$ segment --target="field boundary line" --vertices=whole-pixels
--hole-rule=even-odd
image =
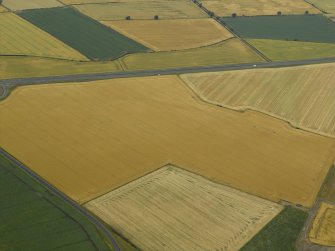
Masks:
[[[302,130],[303,131],[325,137],[333,139],[335,139],[335,135],[327,134],[329,133],[318,132],[316,131],[303,126],[296,125],[293,121],[286,119],[285,118],[270,112],[261,109],[257,109],[251,106],[243,106],[235,107],[223,104],[219,102],[212,101],[210,100],[198,93],[196,89],[192,87],[192,83],[188,82],[190,81],[181,78],[179,74],[178,76],[191,91],[197,96],[200,101],[206,103],[210,105],[219,107],[231,110],[237,112],[244,113],[248,111],[251,111],[260,113],[284,122],[294,129]]]
[[[331,14],[327,12],[318,6],[316,6],[316,5],[312,3],[307,0],[305,0],[303,1],[310,5],[316,9],[318,9],[318,10],[322,12],[320,13],[327,14]]]
[[[121,251],[116,241],[113,237],[109,231],[100,220],[87,210],[79,204],[66,195],[36,173],[30,169],[5,150],[0,147],[0,154],[6,159],[11,162],[16,164],[21,170],[33,179],[52,193],[57,196],[65,202],[76,209],[106,236],[110,241],[115,251]],[[114,231],[112,227],[110,228]]]

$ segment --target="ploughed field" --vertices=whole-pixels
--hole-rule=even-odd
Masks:
[[[19,15],[33,24],[51,34],[60,40],[79,51],[90,59],[113,59],[118,58],[129,53],[149,51],[149,49],[142,45],[128,38],[90,18],[68,7],[62,8],[38,9],[22,11]]]
[[[205,101],[232,109],[242,111],[249,109],[259,111],[290,122],[294,126],[313,132],[335,138],[335,87],[334,78],[335,64],[325,64],[316,66],[303,66],[286,68],[260,69],[225,72],[188,74],[181,76],[195,92]]]
[[[166,166],[142,177],[87,203],[85,207],[98,216],[142,250],[221,250],[238,250],[283,209],[277,204],[210,181],[202,177],[171,165]]]
[[[335,140],[292,128],[288,124],[257,112],[240,113],[204,103],[176,76],[117,79],[77,84],[73,83],[19,87],[6,99],[0,103],[0,145],[29,167],[72,198],[81,203],[92,199],[158,168],[166,163],[172,163],[202,175],[213,180],[274,201],[284,200],[309,207],[313,204],[316,195],[335,156]]]

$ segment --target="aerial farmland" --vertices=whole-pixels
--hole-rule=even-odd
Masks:
[[[42,251],[51,250],[74,251],[222,251],[335,251],[335,2],[327,0],[113,0],[0,0],[0,251]]]

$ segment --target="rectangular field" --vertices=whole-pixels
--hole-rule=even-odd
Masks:
[[[106,21],[102,23],[146,46],[156,51],[164,51],[188,49],[211,45],[233,37],[233,35],[221,25],[212,19],[202,18],[204,19],[187,19],[165,20],[138,20]]]
[[[321,203],[321,205],[313,222],[309,234],[309,238],[311,242],[326,246],[335,246],[335,205],[333,205],[325,203]]]
[[[47,58],[19,56],[1,56],[0,65],[0,79],[22,78],[31,77],[55,76],[75,74],[94,73],[111,72],[122,71],[121,67],[118,63],[118,61],[96,61],[80,62],[64,60],[51,59]]]
[[[295,1],[287,0],[201,0],[203,6],[212,11],[219,16],[231,16],[234,12],[239,16],[245,15],[246,16],[269,15],[276,15],[279,10],[285,15],[292,14],[303,14],[307,11],[312,14],[320,13],[320,11],[304,1],[305,0],[293,0]]]
[[[86,57],[57,39],[13,13],[8,12],[4,13],[0,13],[0,32],[1,36],[0,43],[0,55],[24,55],[45,57],[67,59],[88,61]]]
[[[335,23],[331,22],[329,19],[322,15],[292,15],[290,16],[267,16],[247,17],[227,18],[223,18],[222,21],[231,28],[239,35],[244,38],[257,39],[291,40],[298,41],[323,42],[328,43],[335,43]]]
[[[206,18],[209,16],[195,5],[192,1],[188,0],[168,0],[170,1],[163,0],[159,0],[139,1],[130,0],[126,1],[114,1],[111,3],[75,5],[74,6],[83,13],[95,19],[100,21],[119,20],[125,20],[126,17],[129,16],[133,19],[154,19],[154,15],[158,15],[160,19],[171,19],[202,18]]]
[[[162,69],[183,67],[202,66],[208,66],[230,64],[258,62],[265,61],[261,57],[238,39],[233,38],[211,46],[179,51],[147,53],[140,53],[126,56],[120,59],[126,70]]]
[[[64,8],[41,9],[35,10],[29,10],[19,13],[19,15],[62,41],[72,47],[76,49],[86,56],[91,59],[114,59],[130,53],[149,51],[146,47],[93,20],[78,12],[68,7]]]
[[[182,78],[202,99],[213,104],[217,104],[231,109],[243,111],[251,109],[262,112],[289,122],[295,127],[331,137],[335,138],[335,89],[334,78],[335,64],[325,64],[316,66],[305,66],[284,68],[248,70],[225,72],[190,74],[183,75]]]
[[[310,42],[288,41],[279,40],[257,39],[248,39],[247,41],[256,48],[273,61],[301,60],[306,59],[320,58],[335,57],[335,43],[316,43]]]
[[[187,86],[176,76],[155,76],[139,78],[115,79],[85,83],[71,83],[20,87],[14,90],[9,97],[0,103],[0,146],[6,150],[69,196],[81,203],[96,197],[139,177],[168,163],[173,163],[211,179],[274,201],[284,200],[308,207],[312,205],[328,170],[335,158],[335,140],[292,128],[288,124],[257,112],[240,113],[201,102]]]
[[[1,220],[0,229],[1,237],[0,250],[45,250],[54,249],[66,251],[80,250],[93,251],[97,250],[107,251],[111,249],[105,242],[103,238],[96,229],[84,216],[71,206],[66,203],[29,177],[14,164],[0,156],[0,215]]]
[[[86,204],[84,206],[109,224],[142,250],[177,250],[184,251],[195,250],[238,250],[282,210],[282,206],[268,201],[210,181],[202,177],[173,166],[169,165],[129,183]]]
[[[308,0],[306,1],[314,5],[323,11],[329,14],[335,14],[335,1],[331,0]]]
[[[2,0],[2,4],[8,8],[13,11],[29,9],[33,9],[48,8],[63,6],[59,1],[55,0]]]

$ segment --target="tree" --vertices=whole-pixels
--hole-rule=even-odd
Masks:
[[[237,17],[237,15],[238,14],[234,13],[232,15],[233,18]]]
[[[126,19],[127,20],[131,20],[131,17],[130,16],[126,16],[125,20]]]
[[[279,10],[277,13],[278,16],[281,16],[282,14],[281,10],[280,12]]]
[[[306,9],[305,14],[308,15],[309,13],[308,9],[307,11]]]
[[[158,14],[157,16],[156,14],[154,17],[155,20],[158,20],[159,18]]]

